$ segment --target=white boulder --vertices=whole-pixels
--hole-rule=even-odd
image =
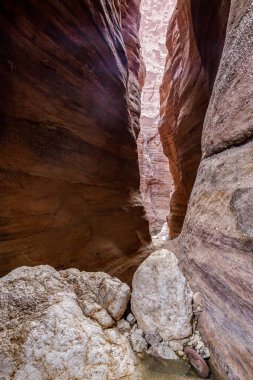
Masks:
[[[36,267],[22,267],[15,270],[0,280],[0,366],[2,379],[25,380],[56,380],[82,379],[102,380],[117,379],[135,374],[138,361],[126,337],[122,335],[116,327],[111,327],[124,312],[130,295],[130,290],[127,285],[103,273],[87,273],[72,269],[58,272],[49,266],[40,266]]]
[[[192,293],[185,278],[180,270],[176,256],[171,252],[165,249],[160,249],[151,254],[140,266],[135,273],[132,285],[131,308],[137,320],[139,327],[144,331],[145,335],[158,333],[165,342],[172,340],[178,340],[190,336],[192,332]]]

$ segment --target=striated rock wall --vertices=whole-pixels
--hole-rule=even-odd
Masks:
[[[172,179],[169,167],[168,158],[164,155],[160,140],[158,128],[160,102],[159,95],[159,89],[162,79],[166,55],[167,54],[165,41],[168,24],[175,5],[176,0],[147,0],[141,2],[141,14],[140,39],[143,59],[146,67],[146,73],[145,82],[142,91],[142,112],[140,122],[140,133],[138,139],[138,149],[141,180],[141,191],[145,208],[150,225],[150,229],[151,233],[155,234],[160,231],[165,222],[168,211],[168,204],[172,187]]]
[[[199,327],[203,336],[211,351],[211,364],[219,379],[248,379],[253,372],[252,358],[253,354],[253,300],[252,293],[253,263],[252,259],[253,249],[253,205],[252,201],[253,191],[253,131],[252,127],[253,109],[253,68],[252,64],[253,50],[253,8],[252,1],[238,1],[232,0],[227,33],[223,54],[205,119],[202,138],[202,147],[203,155],[191,197],[180,241],[180,259],[181,265],[194,291],[201,291],[203,295],[204,309],[199,322]]]
[[[122,34],[126,49],[126,54],[127,54],[129,74],[128,79],[128,92],[130,109],[133,132],[136,138],[137,138],[140,128],[140,122],[141,104],[140,100],[141,98],[141,94],[139,80],[139,74],[141,66],[140,44],[139,39],[140,15],[140,6],[141,0],[121,0],[121,5]]]
[[[226,0],[221,1],[215,0],[210,1],[192,0],[178,0],[177,5],[169,25],[167,33],[167,43],[168,53],[163,80],[160,92],[161,96],[161,110],[160,131],[164,152],[169,159],[174,183],[174,191],[170,200],[170,210],[168,220],[171,238],[176,237],[181,231],[190,195],[195,179],[201,156],[201,136],[204,119],[223,46],[230,1]]]
[[[137,251],[145,240],[149,240],[148,226],[139,197],[139,174],[135,141],[133,129],[137,130],[138,116],[133,117],[133,104],[139,102],[139,92],[132,103],[128,91],[128,63],[121,31],[120,2],[116,0],[71,2],[71,7],[65,2],[48,0],[42,3],[35,0],[18,2],[2,0],[0,16],[0,68],[2,96],[0,102],[0,275],[20,265],[33,265],[47,263],[58,268],[73,266],[91,271],[101,269],[125,279],[129,277],[138,263]],[[138,2],[126,1],[122,6],[124,17],[128,17],[129,28],[127,33],[123,25],[123,35],[127,44],[131,82],[138,71],[138,44],[136,32],[138,27],[135,18],[128,15],[128,3],[138,6]],[[134,42],[131,46],[131,35]]]

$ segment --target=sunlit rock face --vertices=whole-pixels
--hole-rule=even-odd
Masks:
[[[102,269],[110,273],[115,273],[122,278],[130,278],[138,260],[137,251],[149,237],[148,227],[138,193],[139,187],[139,173],[134,130],[138,129],[138,118],[133,119],[133,115],[128,88],[128,61],[122,36],[120,3],[116,0],[71,2],[71,7],[62,2],[13,2],[2,0],[0,13],[1,59],[0,64],[2,96],[0,100],[1,125],[0,130],[0,190],[1,194],[0,211],[0,275],[18,266],[48,263],[58,268],[73,266],[91,271]],[[132,52],[139,48],[136,33],[138,26],[134,17],[129,17],[129,35],[135,30]],[[126,17],[131,1],[126,1],[122,13]],[[132,70],[133,62],[129,60],[132,79],[138,70]],[[135,103],[140,102],[138,92],[135,96]],[[137,65],[138,49],[134,57]],[[128,47],[127,33],[123,32]]]
[[[195,179],[201,156],[201,136],[205,115],[223,47],[230,1],[226,0],[203,1],[199,0],[178,0],[175,11],[171,19],[167,33],[167,45],[168,53],[161,91],[161,111],[160,132],[164,150],[170,161],[170,166],[175,188],[170,200],[170,209],[168,221],[171,237],[176,237],[181,231],[190,195]]]
[[[141,190],[145,208],[150,224],[150,229],[152,233],[156,233],[160,231],[165,222],[168,211],[170,193],[172,190],[172,179],[169,168],[168,158],[164,155],[158,130],[159,112],[160,105],[159,88],[162,82],[162,78],[167,50],[166,49],[166,32],[171,15],[175,5],[176,0],[143,0],[141,4],[141,14],[140,39],[143,59],[146,67],[146,72],[145,83],[142,92],[142,111],[140,125],[140,132],[138,140],[138,149],[141,179]]]
[[[220,379],[247,379],[253,372],[252,358],[253,354],[253,303],[252,290],[253,267],[252,263],[253,243],[253,205],[252,201],[253,191],[253,132],[252,128],[253,108],[253,68],[252,64],[253,46],[253,12],[252,1],[232,1],[224,50],[206,116],[202,136],[202,147],[203,155],[191,197],[180,241],[180,258],[181,266],[188,279],[193,290],[203,292],[204,310],[200,317],[199,328],[211,352],[211,361],[214,370]]]

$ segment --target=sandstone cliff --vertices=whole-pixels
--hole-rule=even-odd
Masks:
[[[146,68],[145,84],[142,90],[142,110],[140,122],[140,132],[138,140],[138,149],[141,180],[141,191],[145,208],[150,225],[150,231],[154,234],[160,231],[166,220],[170,195],[172,188],[172,179],[169,167],[168,158],[164,155],[160,140],[158,128],[160,102],[159,95],[159,87],[161,83],[167,50],[166,52],[165,37],[168,23],[175,5],[175,0],[147,0],[141,2],[141,10],[142,16],[140,30],[140,38],[142,53]]]
[[[252,127],[253,109],[253,68],[252,64],[253,48],[253,12],[252,1],[233,1],[231,3],[227,34],[223,54],[205,119],[202,138],[202,147],[203,155],[191,197],[180,241],[180,257],[181,265],[194,291],[199,290],[203,293],[204,310],[200,318],[199,327],[211,352],[211,363],[219,379],[249,379],[253,371],[252,357],[253,353],[253,299],[252,292],[253,264],[252,260],[253,246],[253,230],[252,226],[253,214],[253,131]]]
[[[121,3],[122,32],[123,39],[125,44],[128,63],[129,74],[128,79],[128,87],[129,105],[130,109],[133,132],[136,138],[139,134],[140,124],[141,103],[140,101],[141,95],[139,81],[139,74],[141,61],[140,54],[139,29],[140,25],[140,4],[141,0],[122,0]]]
[[[167,31],[167,42],[168,54],[163,81],[161,88],[161,110],[160,131],[164,152],[168,156],[175,189],[170,199],[170,209],[168,221],[171,238],[175,237],[180,233],[184,219],[188,202],[195,179],[201,156],[201,136],[204,119],[223,46],[230,1],[226,0],[203,1],[199,0],[178,0],[176,8]]]
[[[18,2],[2,0],[0,16],[1,55],[0,68],[2,96],[0,100],[1,134],[0,145],[0,257],[1,275],[20,265],[34,265],[46,263],[59,268],[72,266],[91,271],[102,269],[126,279],[136,266],[136,253],[143,241],[149,239],[148,227],[138,193],[139,185],[139,174],[135,141],[133,130],[138,128],[138,115],[133,119],[132,104],[128,92],[128,63],[121,31],[120,2],[116,0],[71,2],[71,7],[64,2],[50,0],[41,2],[35,0]],[[129,17],[129,30],[136,30],[135,18]],[[138,69],[133,70],[133,61],[129,62],[132,80]],[[138,92],[135,96],[135,103],[139,103]],[[135,32],[134,39],[137,47],[138,43]]]
[[[252,322],[253,317],[252,276],[253,231],[252,227],[253,211],[252,205],[253,161],[252,128],[253,106],[253,72],[252,68],[253,14],[252,1],[215,1],[205,2],[196,0],[186,1],[179,1],[168,30],[167,39],[168,55],[161,93],[161,116],[160,131],[165,153],[169,158],[175,186],[175,191],[171,197],[169,224],[172,238],[179,234],[184,223],[179,242],[179,254],[180,264],[193,290],[202,292],[204,309],[199,321],[199,328],[211,353],[211,366],[219,379],[248,379],[253,370],[252,362],[253,348]],[[199,169],[194,187],[194,180]]]

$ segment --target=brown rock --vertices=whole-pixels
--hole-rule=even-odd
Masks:
[[[172,188],[172,179],[169,167],[168,159],[164,154],[160,140],[158,128],[160,102],[159,95],[159,87],[161,83],[166,55],[166,50],[165,39],[168,23],[175,5],[176,0],[147,0],[141,2],[141,10],[142,16],[140,30],[140,38],[143,58],[146,66],[146,72],[145,83],[142,92],[142,113],[140,123],[140,133],[138,139],[138,150],[141,180],[140,184],[142,196],[150,227],[151,234],[157,234],[161,229],[166,220],[170,195]]]
[[[139,122],[141,110],[140,94],[139,73],[141,68],[140,45],[139,38],[140,16],[140,4],[141,0],[122,0],[121,5],[122,31],[122,35],[124,40],[128,62],[129,73],[128,82],[129,110],[131,115],[132,131],[136,138],[139,132]]]
[[[167,33],[167,42],[168,54],[163,81],[161,88],[161,111],[160,132],[164,151],[170,161],[170,166],[175,188],[170,201],[170,212],[168,220],[171,238],[175,237],[180,233],[184,219],[188,202],[195,179],[201,156],[201,136],[204,119],[210,96],[213,83],[217,70],[224,42],[229,6],[229,0],[214,0],[210,1],[194,0],[178,0],[176,8],[171,20]]]
[[[71,1],[71,9],[64,3],[50,0],[45,3],[36,1],[24,2],[13,2],[2,0],[1,5],[0,25],[1,47],[1,57],[0,68],[2,96],[0,100],[0,194],[0,276],[21,265],[34,265],[46,263],[58,268],[73,267],[88,271],[101,270],[129,279],[139,259],[136,253],[144,241],[149,239],[148,227],[139,195],[139,174],[135,140],[132,130],[138,128],[138,117],[133,118],[128,90],[128,63],[124,43],[122,38],[119,1],[109,0],[107,8],[102,1]],[[138,30],[134,18],[129,18],[130,30]],[[140,105],[139,93],[135,93],[135,103]],[[137,75],[138,67],[132,75]]]
[[[198,328],[211,351],[211,366],[219,379],[248,379],[253,372],[253,327],[253,286],[252,282],[253,274],[252,256],[253,250],[253,231],[252,227],[253,213],[252,199],[253,193],[253,145],[250,121],[253,117],[252,101],[253,97],[253,68],[252,64],[253,44],[253,10],[251,1],[232,1],[226,40],[222,57],[206,117],[203,132],[202,147],[204,155],[199,168],[197,177],[193,190],[180,240],[179,258],[184,272],[188,279],[193,291],[200,291],[203,295],[204,310],[201,314]]]
[[[184,352],[193,368],[195,369],[198,374],[201,378],[208,378],[209,374],[209,368],[207,364],[203,358],[197,353],[197,351],[190,347],[185,347],[184,350]]]

